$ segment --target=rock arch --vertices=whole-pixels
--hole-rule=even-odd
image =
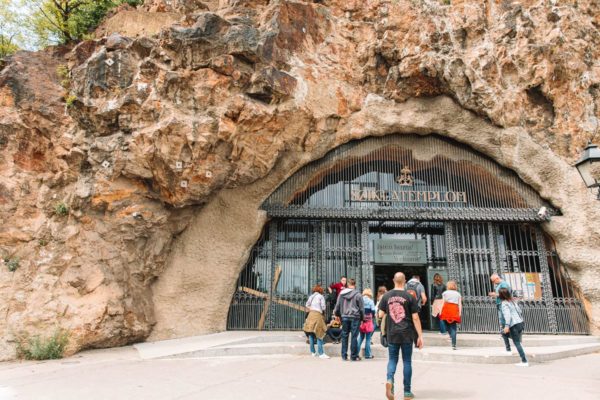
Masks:
[[[369,94],[361,110],[339,124],[330,135],[322,136],[311,152],[304,151],[301,144],[296,144],[280,157],[272,171],[264,178],[246,186],[223,190],[195,215],[188,229],[177,239],[164,273],[152,287],[156,322],[150,340],[193,335],[225,330],[228,307],[237,277],[245,262],[266,221],[265,212],[260,210],[261,203],[291,175],[309,162],[321,158],[329,151],[351,140],[393,134],[435,134],[452,139],[488,156],[499,164],[513,171],[544,198],[562,211],[562,215],[553,217],[550,222],[543,224],[543,229],[554,238],[563,263],[568,267],[572,278],[587,300],[587,307],[595,331],[600,327],[600,293],[596,284],[600,276],[596,262],[600,257],[600,228],[594,223],[600,216],[600,212],[592,194],[587,192],[575,169],[549,149],[540,145],[520,128],[500,128],[458,106],[452,99],[443,96],[426,99],[411,99],[403,103],[396,103]]]

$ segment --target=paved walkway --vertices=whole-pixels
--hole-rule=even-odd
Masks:
[[[213,400],[294,399],[299,400],[321,398],[331,400],[384,399],[386,359],[365,360],[358,362],[343,362],[338,358],[322,360],[306,356],[267,356],[166,359],[142,359],[133,347],[83,352],[68,359],[52,361],[0,363],[0,399],[46,399],[50,400],[93,399],[186,399]],[[510,365],[453,364],[438,362],[414,361],[413,389],[418,399],[467,399],[488,400],[517,398],[550,400],[557,399],[597,400],[600,392],[600,353],[536,364],[529,368],[520,368]]]

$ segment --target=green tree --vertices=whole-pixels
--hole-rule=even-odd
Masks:
[[[0,60],[1,60],[19,50],[19,47],[13,42],[14,38],[14,36],[7,36],[3,34],[0,34]]]
[[[144,0],[22,0],[25,6],[30,12],[28,20],[28,28],[35,35],[38,48],[53,44],[62,44],[80,40],[86,38],[101,22],[109,10],[124,3],[135,6],[141,4]]]
[[[19,28],[20,22],[18,19],[19,15],[13,11],[10,0],[0,0],[0,60],[1,60],[19,50],[19,46],[18,43],[21,38],[21,33]]]

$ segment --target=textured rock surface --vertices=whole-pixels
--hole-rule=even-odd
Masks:
[[[15,336],[51,332],[59,326],[71,332],[71,351],[145,340],[222,330],[235,279],[266,218],[257,208],[262,200],[294,171],[338,145],[359,137],[399,133],[440,134],[466,144],[513,170],[564,213],[544,227],[555,239],[562,259],[586,297],[596,325],[600,325],[600,294],[597,288],[600,235],[598,206],[570,164],[597,128],[600,109],[600,6],[595,1],[561,2],[451,1],[370,0],[292,1],[151,1],[136,11],[125,9],[104,23],[97,40],[84,42],[72,49],[53,49],[34,54],[18,53],[0,73],[0,256],[20,262],[15,273],[0,264],[0,358],[13,358]],[[143,23],[150,15],[162,15],[153,26]],[[56,212],[57,205],[66,206],[67,213]],[[61,72],[65,65],[71,73],[67,79]]]

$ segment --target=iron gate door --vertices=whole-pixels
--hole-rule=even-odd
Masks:
[[[228,316],[227,329],[238,330],[301,330],[304,322],[305,314],[304,305],[314,286],[318,284],[324,288],[327,299],[327,315],[331,315],[331,310],[335,299],[327,293],[327,287],[344,276],[357,279],[357,287],[370,287],[371,283],[372,268],[368,260],[368,224],[360,221],[284,220],[272,220],[253,250],[249,261],[239,277]]]

